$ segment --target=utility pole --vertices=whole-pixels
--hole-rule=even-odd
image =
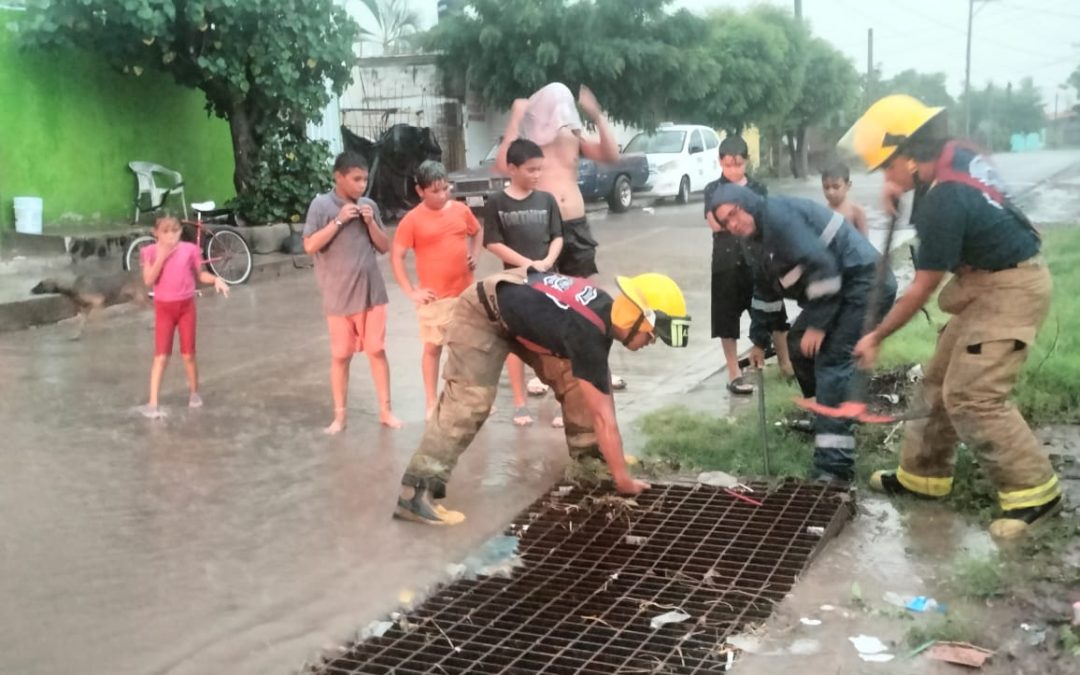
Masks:
[[[971,111],[970,84],[972,33],[975,0],[969,0],[969,7],[967,31],[966,52],[965,81],[964,89],[965,103],[965,137],[970,137]]]
[[[874,102],[873,89],[873,79],[874,75],[873,56],[873,28],[868,28],[867,33],[867,60],[866,83],[866,103],[864,107],[867,108]]]

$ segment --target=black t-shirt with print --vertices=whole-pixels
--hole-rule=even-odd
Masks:
[[[531,260],[541,260],[547,256],[550,243],[553,239],[563,236],[561,214],[555,197],[547,192],[535,190],[527,198],[519,200],[512,198],[504,190],[490,195],[484,212],[484,244],[501,243]],[[504,268],[515,267],[504,263]]]
[[[593,286],[595,293],[589,292],[586,304],[604,323],[604,332],[579,313],[567,307],[542,291],[523,284],[501,283],[496,291],[499,310],[511,336],[520,337],[570,361],[572,374],[577,378],[587,381],[603,393],[610,393],[611,377],[608,360],[613,341],[610,336],[612,297],[604,291]],[[551,273],[530,272],[530,282],[549,276],[562,276]]]
[[[1041,248],[1038,235],[1010,210],[994,202],[980,190],[962,183],[946,182],[935,185],[923,194],[917,193],[912,220],[919,236],[919,248],[916,258],[918,270],[951,271],[963,265],[984,270],[1007,269],[1037,254]],[[957,148],[952,167],[986,178],[999,190],[1005,190],[987,159],[965,148]]]

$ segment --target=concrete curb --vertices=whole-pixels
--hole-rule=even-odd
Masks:
[[[0,304],[0,333],[22,330],[30,327],[55,323],[75,316],[78,310],[74,302],[64,296],[56,295],[31,296],[24,300]],[[275,279],[292,273],[305,271],[313,267],[313,261],[306,255],[269,254],[255,256],[253,269],[248,284],[253,284]]]

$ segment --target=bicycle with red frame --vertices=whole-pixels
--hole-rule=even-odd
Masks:
[[[196,220],[180,219],[183,240],[195,242],[202,254],[204,262],[214,274],[230,285],[242,284],[249,279],[253,268],[253,256],[247,243],[237,232],[220,225],[232,215],[229,209],[216,209],[214,202],[191,203],[196,215]],[[140,252],[143,247],[155,243],[155,238],[150,235],[143,235],[134,239],[128,246],[124,256],[124,270],[141,270]]]

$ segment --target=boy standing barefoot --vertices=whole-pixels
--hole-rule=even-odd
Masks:
[[[349,369],[353,353],[362,351],[367,353],[379,402],[381,424],[391,428],[401,428],[402,422],[393,415],[390,398],[390,373],[385,351],[386,309],[388,298],[384,281],[376,265],[376,255],[389,251],[390,241],[382,226],[377,204],[363,196],[368,180],[368,165],[363,157],[349,152],[339,154],[334,163],[334,189],[315,198],[309,207],[303,234],[305,252],[313,256],[330,335],[331,357],[330,379],[334,408],[333,422],[324,430],[329,434],[339,433],[347,427],[346,410]]]

